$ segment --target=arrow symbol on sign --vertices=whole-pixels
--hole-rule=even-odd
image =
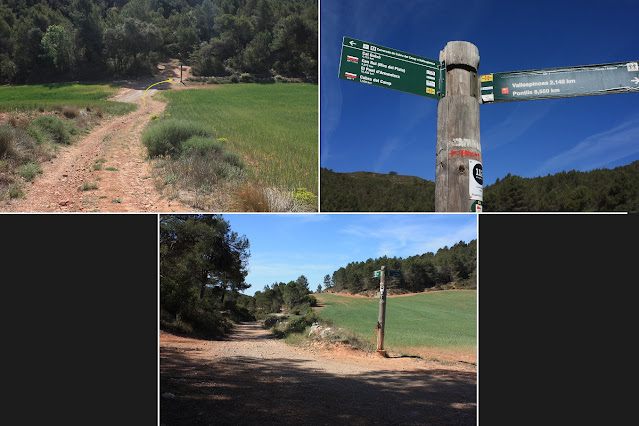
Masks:
[[[636,84],[639,84],[639,77],[636,77],[632,80],[630,80]]]
[[[356,43],[355,42],[351,40],[350,42],[349,40],[349,44],[352,46],[354,46]]]

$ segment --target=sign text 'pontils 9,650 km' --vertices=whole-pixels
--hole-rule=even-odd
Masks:
[[[532,70],[489,74],[481,76],[481,97],[483,103],[580,96],[632,92],[639,91],[639,62],[622,62],[607,64]]]
[[[444,94],[445,89],[444,84],[445,73],[440,62],[408,53],[351,38],[344,37],[339,72],[339,78],[433,98],[440,99]]]

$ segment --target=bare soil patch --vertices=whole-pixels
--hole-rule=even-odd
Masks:
[[[405,357],[382,358],[343,346],[302,348],[288,345],[274,337],[257,323],[245,323],[237,326],[235,331],[225,340],[213,341],[184,338],[160,332],[160,421],[162,425],[189,424],[407,424],[476,425],[476,370],[474,366],[450,365]]]

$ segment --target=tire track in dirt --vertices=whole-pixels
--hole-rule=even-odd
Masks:
[[[382,358],[343,346],[301,348],[288,345],[276,339],[258,323],[242,323],[226,340],[210,341],[180,337],[160,331],[160,424],[181,424],[429,424],[476,425],[476,367],[445,364],[404,357]]]
[[[25,188],[25,198],[11,201],[0,207],[0,211],[27,212],[174,212],[194,211],[177,200],[170,200],[160,195],[151,176],[151,163],[146,161],[147,153],[139,138],[152,115],[161,115],[167,104],[151,99],[157,89],[151,89],[146,94],[144,107],[142,98],[146,88],[155,82],[174,77],[173,82],[164,84],[177,88],[185,87],[179,81],[179,67],[166,65],[157,78],[123,83],[125,87],[118,92],[112,100],[135,103],[139,106],[137,110],[124,116],[112,117],[95,128],[86,136],[69,147],[64,147],[55,158],[42,164],[42,175]],[[83,184],[97,184],[97,189],[81,190]],[[101,167],[94,167],[101,162]]]

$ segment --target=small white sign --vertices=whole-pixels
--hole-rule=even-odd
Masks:
[[[632,62],[627,64],[627,68],[629,72],[632,72],[639,71],[639,63],[635,62]]]
[[[494,94],[492,93],[490,94],[482,94],[481,97],[483,102],[493,102],[494,100]]]
[[[483,201],[483,172],[482,163],[478,161],[473,160],[469,160],[469,193],[470,199],[475,200]]]

